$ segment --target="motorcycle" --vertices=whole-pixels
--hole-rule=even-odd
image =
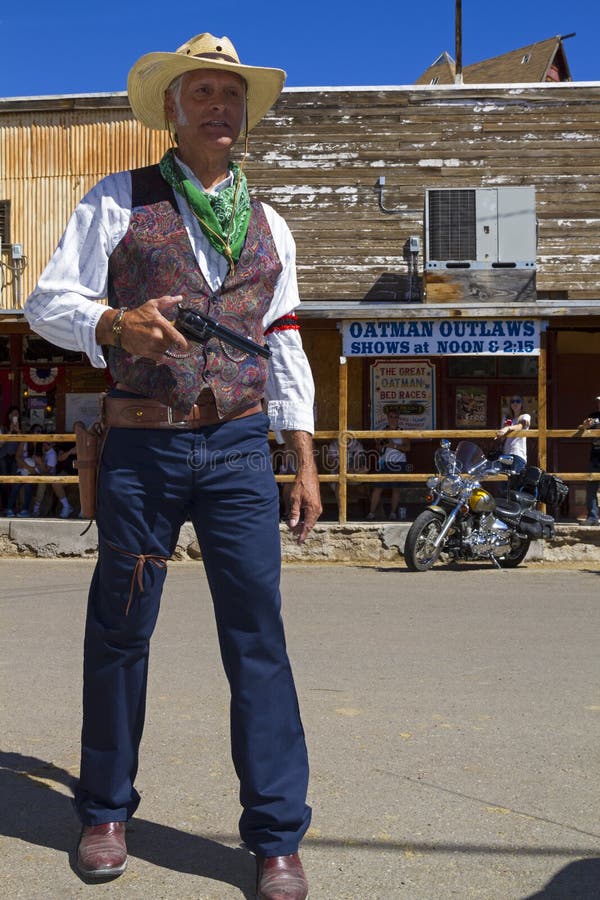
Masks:
[[[429,507],[416,517],[406,536],[404,555],[408,569],[412,571],[429,571],[439,559],[471,561],[489,559],[499,568],[514,568],[524,560],[532,540],[554,537],[554,518],[536,509],[537,503],[544,502],[542,486],[551,479],[553,484],[561,481],[531,466],[518,476],[513,469],[513,456],[501,455],[496,459],[488,459],[477,445],[470,441],[461,441],[453,452],[449,440],[444,439],[435,453],[435,464],[438,474],[427,480]],[[489,476],[502,473],[509,477],[506,498],[496,498],[481,486],[481,481]]]

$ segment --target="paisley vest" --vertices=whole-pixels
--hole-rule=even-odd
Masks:
[[[112,307],[134,308],[155,297],[182,295],[184,304],[214,318],[221,324],[259,343],[264,343],[262,319],[269,307],[282,267],[262,205],[254,199],[245,245],[234,271],[228,273],[218,293],[212,292],[199,268],[172,190],[162,177],[157,165],[132,171],[132,212],[128,231],[111,254],[108,269],[108,299]],[[189,411],[201,391],[207,387],[213,391],[219,417],[247,409],[263,397],[268,367],[267,360],[238,350],[212,337],[205,345],[191,344],[198,351],[183,360],[165,356],[160,364],[113,347],[109,348],[108,363],[113,380],[124,382],[134,391],[185,412]],[[175,319],[176,310],[167,317]]]

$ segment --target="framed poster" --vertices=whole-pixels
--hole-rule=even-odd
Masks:
[[[455,390],[455,428],[487,428],[487,387],[457,386]]]
[[[45,396],[37,396],[35,397],[29,397],[27,401],[27,408],[30,428],[35,425],[45,426],[46,414],[46,407],[47,401]]]
[[[370,366],[371,384],[371,428],[378,429],[387,425],[386,408],[392,406],[398,408],[399,418],[399,428],[405,430],[433,429],[435,425],[435,366],[427,360],[402,361],[392,359],[385,361],[379,361]]]

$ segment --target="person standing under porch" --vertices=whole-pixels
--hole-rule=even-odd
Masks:
[[[516,394],[510,397],[510,412],[505,423],[496,433],[496,437],[503,440],[503,453],[513,455],[513,468],[516,473],[521,473],[527,464],[526,438],[523,432],[527,431],[531,424],[531,416],[524,411],[524,402],[522,396]]]
[[[376,441],[379,457],[377,474],[397,474],[406,470],[406,454],[410,449],[410,440],[402,438],[388,438]],[[389,516],[389,520],[397,520],[401,495],[401,487],[399,482],[377,483],[371,492],[370,507],[366,520],[374,521],[384,490],[391,489],[391,502]],[[399,423],[399,411],[397,406],[387,406],[384,410],[388,421],[383,430],[397,431]]]
[[[589,481],[587,485],[586,494],[587,517],[579,522],[584,525],[599,526],[598,490],[599,481]],[[585,430],[596,429],[600,429],[600,395],[595,397],[595,409],[591,411],[581,424],[580,428]],[[600,473],[600,437],[593,439],[590,450],[590,454],[589,469],[590,473]]]

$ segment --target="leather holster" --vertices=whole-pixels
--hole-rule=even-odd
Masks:
[[[102,445],[104,440],[103,427],[99,421],[88,427],[82,421],[76,421],[72,427],[76,437],[76,465],[79,477],[79,492],[82,517],[93,519],[96,509],[96,501],[97,479]]]

